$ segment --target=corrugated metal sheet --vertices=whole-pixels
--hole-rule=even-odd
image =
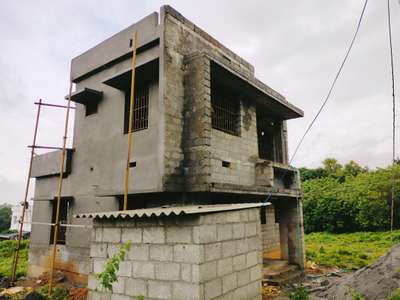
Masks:
[[[253,203],[231,204],[209,205],[199,205],[177,206],[167,206],[152,208],[140,209],[121,211],[106,212],[90,213],[78,214],[73,217],[80,218],[94,218],[101,219],[124,218],[132,218],[168,216],[173,215],[181,215],[200,214],[217,212],[224,211],[228,211],[245,209],[259,207],[264,206],[272,204],[268,202],[266,203]]]

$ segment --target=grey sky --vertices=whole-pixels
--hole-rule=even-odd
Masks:
[[[26,0],[26,1],[0,1],[0,36],[1,40],[0,61],[0,203],[22,201],[29,154],[26,145],[31,144],[35,112],[33,102],[39,98],[56,103],[61,103],[68,90],[69,63],[72,58],[150,13],[158,10],[164,1],[78,1]],[[289,121],[289,146],[292,150],[318,108],[327,91],[352,36],[364,1],[360,0],[324,0],[212,1],[168,1],[173,7],[235,52],[255,65],[257,77],[286,96],[288,100],[305,110],[305,119]],[[391,160],[391,95],[386,8],[386,0],[370,0],[360,32],[352,53],[329,103],[305,141],[294,162],[296,166],[317,166],[325,157],[336,157],[341,162],[355,160],[370,167],[386,166]],[[53,110],[45,110],[41,119],[38,144],[60,145],[64,118],[63,113]],[[392,10],[394,46],[398,99],[400,98],[400,3],[396,0],[392,0]]]

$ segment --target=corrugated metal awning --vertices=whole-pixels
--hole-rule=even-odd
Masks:
[[[152,208],[129,210],[124,211],[102,212],[86,213],[82,214],[74,215],[74,217],[79,218],[108,219],[117,218],[132,218],[169,216],[177,215],[175,216],[182,215],[198,214],[211,213],[225,211],[239,210],[243,209],[254,208],[264,206],[272,204],[268,202],[266,203],[252,203],[230,204],[208,205],[199,205],[177,206],[167,206]]]

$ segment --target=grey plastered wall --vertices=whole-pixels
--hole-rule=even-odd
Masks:
[[[89,277],[89,299],[126,299],[137,296],[142,295],[147,299],[172,299],[176,300],[203,299],[261,299],[261,273],[262,265],[259,208],[254,208],[235,211],[230,211],[189,216],[173,216],[158,218],[148,218],[124,220],[95,220],[90,254],[93,265],[92,272]],[[129,241],[133,242],[131,249],[117,274],[118,282],[113,284],[113,291],[112,295],[103,291],[94,275],[102,271],[106,261],[119,250],[120,244]]]
[[[71,174],[63,180],[62,196],[73,197],[68,214],[68,222],[73,224],[90,225],[91,220],[72,219],[73,214],[96,211],[109,211],[118,209],[118,204],[114,196],[123,193],[123,181],[127,147],[127,136],[123,134],[124,96],[123,92],[102,83],[106,79],[131,69],[131,58],[127,57],[108,65],[109,61],[130,53],[129,41],[135,30],[139,31],[139,47],[159,38],[158,14],[154,13],[72,60],[71,74],[76,83],[76,91],[86,87],[102,91],[104,96],[98,106],[97,113],[85,117],[85,105],[76,104],[73,138],[73,150]],[[133,154],[132,161],[137,161],[137,167],[131,169],[129,190],[138,192],[161,191],[162,157],[159,152],[162,133],[159,120],[160,110],[160,95],[158,89],[158,79],[149,86],[149,128],[133,133]],[[88,275],[87,265],[90,240],[90,230],[83,228],[67,228],[66,237],[66,246],[58,246],[57,267],[66,271]],[[54,198],[57,194],[58,176],[36,178],[33,214],[33,221],[50,223]],[[47,262],[50,248],[50,227],[43,225],[33,225],[31,241],[29,276],[37,276],[48,268]],[[156,44],[137,55],[137,67],[160,57],[160,45]],[[154,172],[147,172],[150,168]]]

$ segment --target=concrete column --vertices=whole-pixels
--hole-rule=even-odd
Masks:
[[[291,263],[299,265],[303,269],[305,260],[304,243],[304,230],[303,226],[302,203],[301,201],[294,198],[290,198],[292,199],[282,200],[283,204],[279,208],[280,239],[281,245],[281,255],[282,259],[286,259]]]

